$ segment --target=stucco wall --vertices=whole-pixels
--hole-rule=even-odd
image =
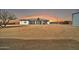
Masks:
[[[29,21],[20,21],[20,25],[28,25],[29,23]]]

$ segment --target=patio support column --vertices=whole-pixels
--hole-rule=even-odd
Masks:
[[[36,20],[35,23],[36,25]]]
[[[43,21],[41,21],[41,24],[43,24]]]

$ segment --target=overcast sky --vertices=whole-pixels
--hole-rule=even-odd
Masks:
[[[72,13],[78,12],[78,10],[72,9],[9,9],[9,11],[15,14],[16,14],[17,17],[25,16],[29,16],[42,15],[46,15],[53,16],[57,16],[66,20],[71,20],[72,16]],[[67,19],[68,18],[70,19]]]

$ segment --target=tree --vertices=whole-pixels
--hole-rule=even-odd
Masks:
[[[11,20],[15,20],[16,18],[17,17],[13,14],[12,14],[6,10],[0,10],[0,26],[2,27],[6,27],[6,26],[9,22]]]
[[[69,21],[64,21],[64,24],[69,24]]]

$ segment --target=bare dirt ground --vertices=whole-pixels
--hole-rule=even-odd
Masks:
[[[24,50],[30,49],[34,49],[34,50],[38,49],[38,50],[42,49],[46,50],[47,49],[51,50],[52,49],[58,49],[56,50],[61,49],[61,50],[64,49],[79,49],[79,42],[78,38],[79,40],[79,34],[78,36],[79,32],[79,27],[73,27],[70,25],[58,25],[52,24],[54,25],[35,25],[21,26],[9,26],[6,28],[0,28],[0,49],[24,49],[22,50],[26,49]]]
[[[11,38],[9,37],[13,38],[11,37],[15,38],[15,37],[20,38],[31,39],[29,38],[35,39],[46,38],[50,39],[48,38],[52,39],[51,38],[55,39],[59,39],[59,38],[63,39],[66,38],[64,39],[68,38],[68,39],[73,37],[74,35],[74,33],[72,28],[69,24],[68,26],[66,25],[30,25],[26,26],[22,26],[18,27],[19,26],[12,27],[8,26],[10,27],[0,29],[0,37],[7,37]]]
[[[74,49],[78,50],[79,48],[79,42],[75,40],[68,39],[66,40],[67,39],[63,40],[62,39],[56,40],[52,39],[54,40],[27,40],[13,39],[0,39],[0,49],[5,50],[76,50]]]

